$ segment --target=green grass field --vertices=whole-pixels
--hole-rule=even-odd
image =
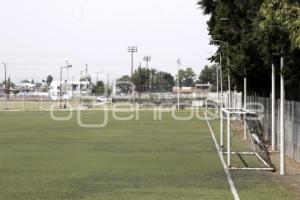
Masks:
[[[153,120],[153,111],[140,111],[139,120],[121,121],[114,120],[109,112],[108,126],[101,128],[82,128],[78,126],[75,112],[72,119],[68,121],[55,121],[50,118],[49,112],[1,112],[0,117],[0,199],[7,200],[98,200],[102,199],[123,200],[171,200],[180,199],[184,200],[203,199],[233,199],[232,195],[222,166],[206,123],[197,119],[186,121],[177,121],[173,119],[170,113],[164,113],[162,122]],[[241,199],[268,199],[277,200],[293,199],[287,191],[266,174],[271,172],[240,171],[231,173]],[[86,123],[95,123],[103,118],[103,111],[85,111],[82,121]],[[213,127],[217,132],[218,124],[213,122]],[[181,111],[179,115],[185,115],[187,111]],[[68,113],[60,112],[60,116]]]

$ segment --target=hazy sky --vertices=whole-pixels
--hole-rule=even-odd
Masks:
[[[135,68],[145,55],[153,56],[149,66],[176,74],[176,62],[177,58],[181,59],[183,67],[193,67],[198,75],[203,65],[209,63],[207,59],[215,48],[208,45],[209,39],[206,22],[208,17],[202,15],[202,11],[197,8],[195,0],[83,0],[0,0],[1,4],[0,21],[1,26],[0,35],[0,62],[7,62],[8,73],[15,82],[25,78],[40,81],[50,74],[59,77],[59,67],[65,64],[66,58],[73,64],[73,68],[70,72],[70,77],[78,77],[86,62],[89,66],[89,70],[91,74],[102,71],[113,73],[117,76],[130,73],[130,56],[127,52],[127,46],[132,45],[138,46],[138,52],[135,57]],[[3,67],[0,67],[0,80],[3,80]]]

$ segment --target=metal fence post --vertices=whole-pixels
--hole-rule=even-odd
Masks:
[[[230,167],[231,163],[231,136],[230,121],[230,113],[228,110],[227,117],[227,162],[228,168]]]

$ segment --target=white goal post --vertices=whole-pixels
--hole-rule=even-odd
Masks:
[[[245,109],[225,108],[221,108],[220,117],[220,145],[219,150],[220,148],[221,153],[227,155],[227,161],[226,166],[228,169],[237,170],[267,170],[272,171],[274,170],[273,166],[270,166],[258,153],[253,150],[254,151],[244,152],[234,152],[232,151],[231,130],[231,126],[230,124],[232,115],[241,115],[245,116],[248,114],[254,114],[256,113]],[[231,161],[231,155],[234,155],[232,154],[243,155],[253,155],[257,157],[260,162],[265,166],[263,167],[238,167],[232,166]],[[227,123],[227,138],[226,151],[224,148],[224,132],[223,127],[224,115],[222,114],[225,114]],[[254,142],[252,137],[253,136],[249,135],[250,140],[253,146],[254,146]],[[244,123],[246,122],[244,118]]]

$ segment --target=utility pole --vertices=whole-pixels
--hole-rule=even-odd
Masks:
[[[133,83],[133,64],[134,66],[133,59],[134,53],[138,53],[136,52],[138,51],[136,46],[129,46],[128,49],[128,51],[131,55],[131,78]]]
[[[6,63],[2,63],[4,67],[4,73],[5,79],[4,83],[5,87],[4,85],[5,89],[4,87],[5,101],[5,111],[7,108],[6,102],[7,100],[7,95],[9,88],[7,90],[7,77],[6,79],[7,75],[7,68]]]
[[[150,60],[151,62],[151,56],[146,56],[142,59],[146,62],[146,66],[147,70],[149,68],[148,64]],[[149,84],[148,91],[152,90],[151,89],[151,85],[152,73],[150,68],[150,72],[149,70],[150,73],[149,78]]]

